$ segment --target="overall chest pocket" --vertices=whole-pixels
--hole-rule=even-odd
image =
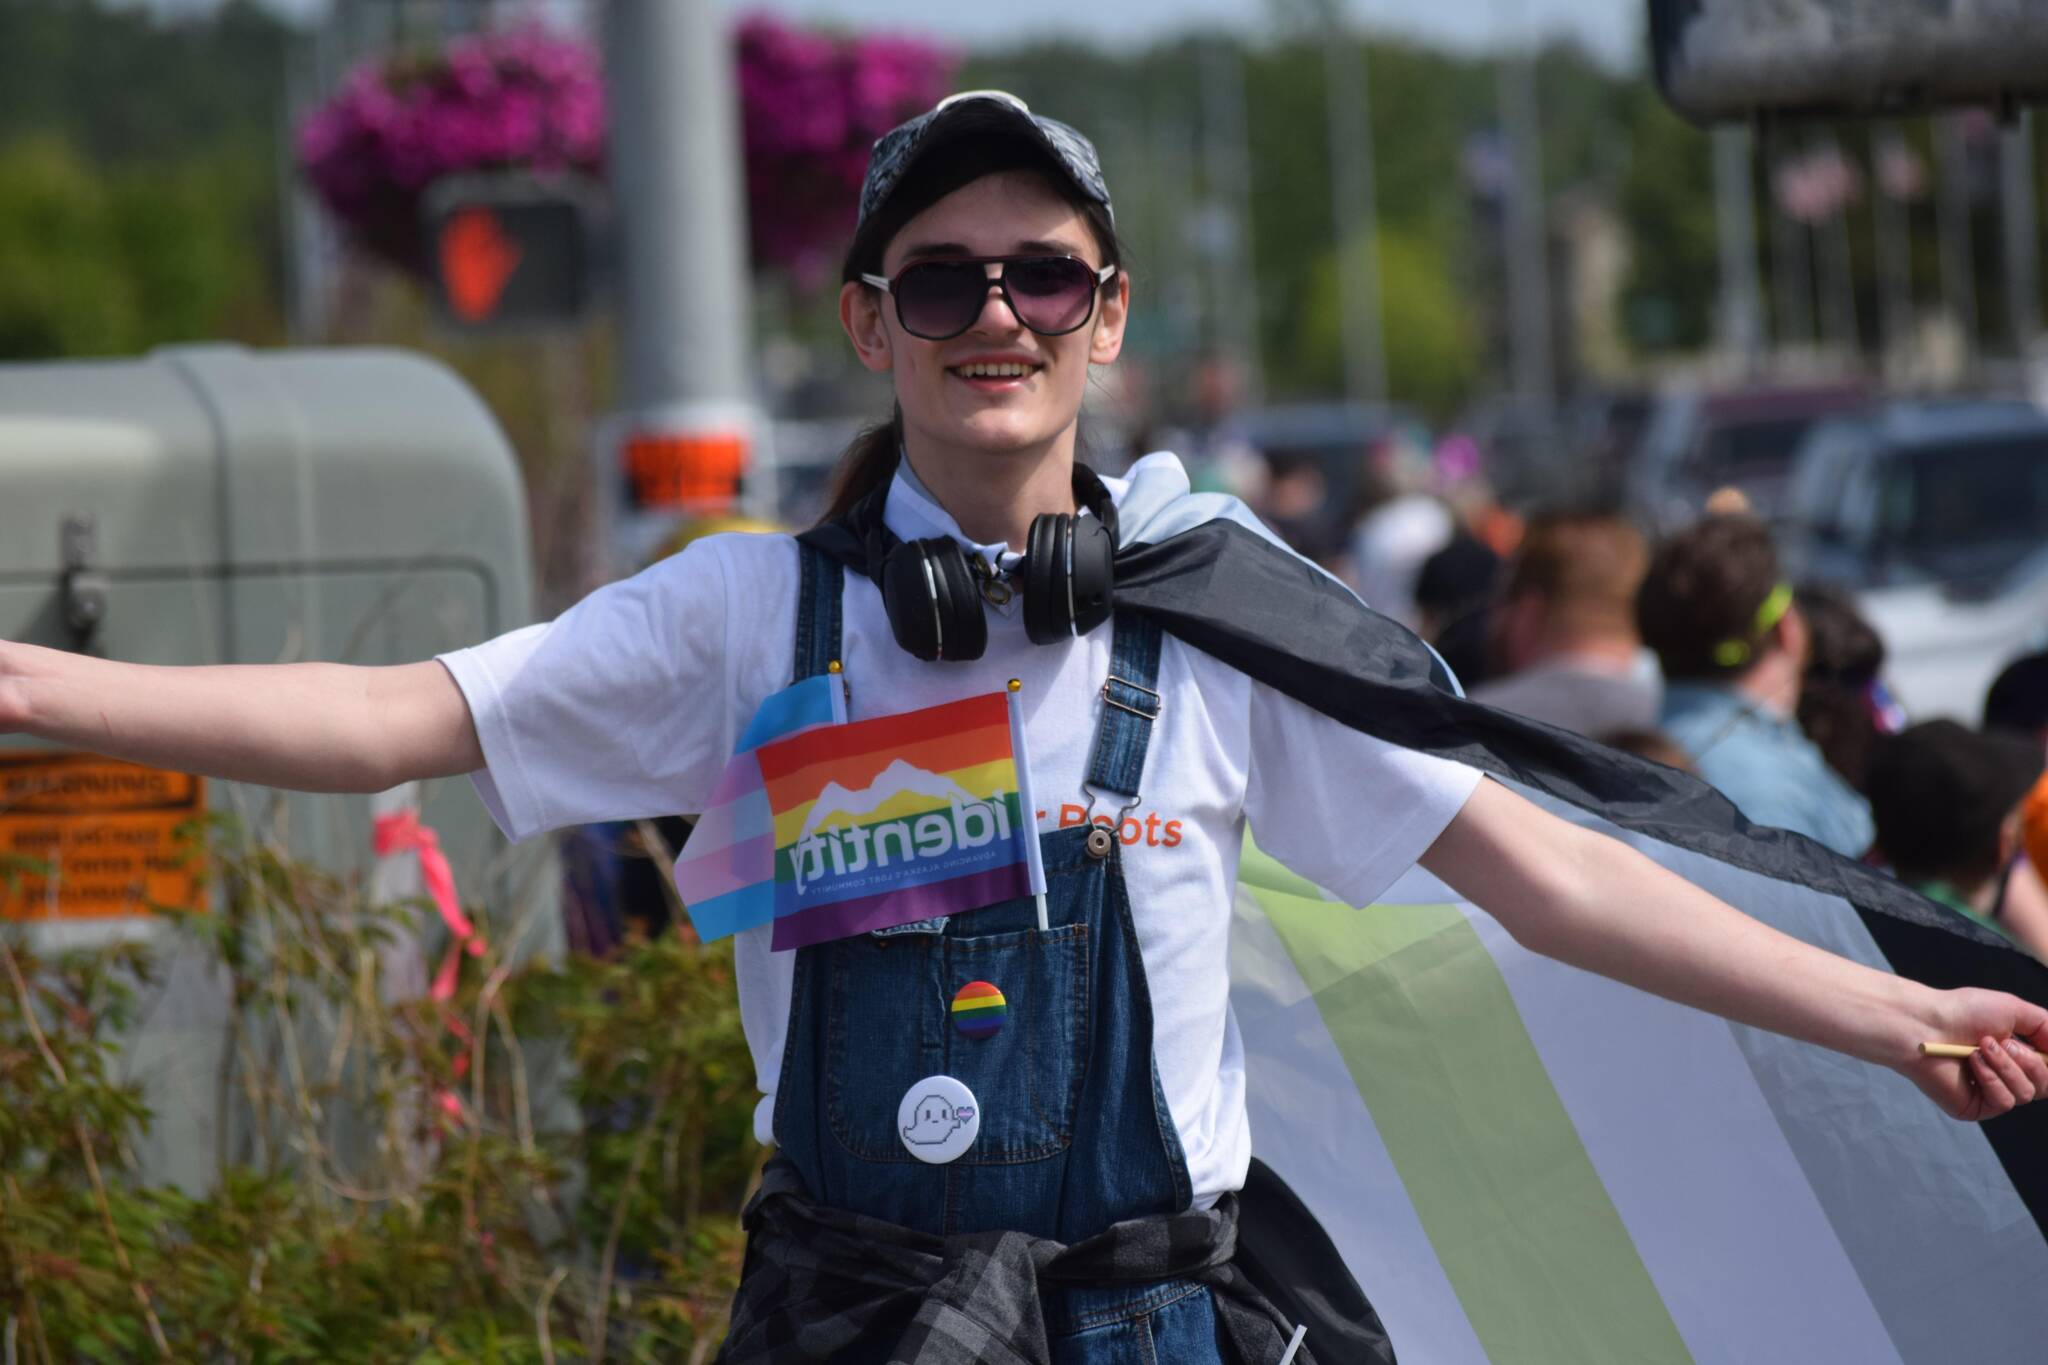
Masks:
[[[897,1130],[898,1105],[910,1086],[936,1072],[959,1079],[974,1093],[982,1113],[979,1135],[956,1165],[1013,1164],[1055,1156],[1070,1147],[1092,1029],[1089,926],[1077,922],[1045,931],[1031,929],[994,934],[914,933],[879,939],[867,936],[835,943],[827,999],[826,1111],[830,1131],[847,1153],[865,1160],[915,1162]],[[970,1037],[954,1025],[951,1005],[961,988],[976,980],[993,984],[1004,996],[1004,1022],[988,1036]]]

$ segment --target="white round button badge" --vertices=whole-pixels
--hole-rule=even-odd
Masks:
[[[899,1106],[898,1131],[906,1148],[918,1159],[931,1164],[944,1164],[959,1158],[977,1138],[980,1124],[980,1109],[972,1092],[964,1083],[948,1075],[933,1075],[908,1088]]]

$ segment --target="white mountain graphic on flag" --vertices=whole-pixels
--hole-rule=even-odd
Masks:
[[[809,838],[834,817],[843,816],[854,822],[877,811],[892,798],[906,794],[922,795],[964,805],[978,804],[978,799],[951,779],[922,769],[900,759],[892,761],[866,788],[850,790],[835,782],[828,782],[813,803],[798,839]]]

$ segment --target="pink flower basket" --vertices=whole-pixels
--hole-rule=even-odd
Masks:
[[[301,171],[333,215],[377,256],[416,274],[426,269],[419,210],[426,188],[443,176],[499,170],[601,174],[605,140],[605,103],[600,56],[581,40],[530,26],[463,39],[428,57],[390,57],[362,64],[297,128],[296,153]],[[951,54],[925,43],[901,38],[824,36],[755,17],[737,28],[737,74],[753,257],[756,267],[782,269],[803,286],[826,279],[851,234],[865,162],[874,141],[896,124],[933,104],[947,92],[955,64]]]
[[[422,196],[435,179],[456,174],[512,169],[542,174],[573,172],[596,175],[602,169],[605,123],[603,86],[597,54],[589,45],[533,25],[459,40],[433,56],[391,58],[362,64],[296,130],[298,165],[329,210],[370,251],[402,269],[421,274],[426,264],[420,213]]]

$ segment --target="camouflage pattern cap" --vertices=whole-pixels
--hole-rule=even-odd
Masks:
[[[859,225],[864,225],[902,181],[924,152],[955,137],[1015,133],[1043,147],[1051,162],[1083,196],[1113,213],[1096,150],[1088,139],[1067,124],[1032,113],[1022,100],[1002,90],[977,90],[951,95],[933,108],[892,129],[874,144],[860,197]]]

